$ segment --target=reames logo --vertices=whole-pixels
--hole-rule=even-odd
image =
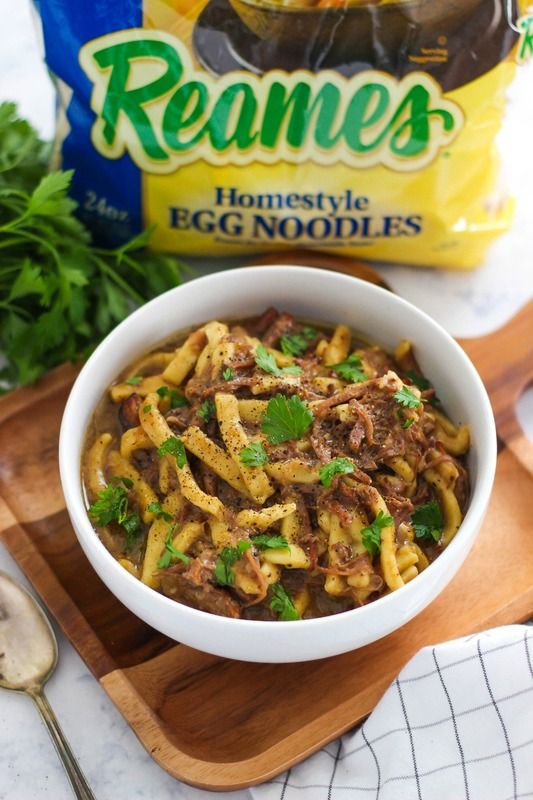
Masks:
[[[303,70],[289,73],[274,70],[261,77],[238,71],[216,79],[193,66],[189,52],[177,39],[163,32],[131,29],[92,40],[80,50],[80,63],[94,86],[90,104],[97,117],[91,132],[94,147],[107,158],[119,158],[127,151],[137,165],[146,172],[171,173],[182,165],[202,159],[213,165],[312,161],[324,165],[340,162],[363,168],[381,164],[396,171],[413,171],[425,166],[456,137],[465,122],[461,107],[443,96],[437,82],[423,73],[413,73],[399,80],[381,72],[367,71],[348,79],[330,70],[315,75]]]

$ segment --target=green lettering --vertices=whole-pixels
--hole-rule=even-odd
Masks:
[[[250,147],[257,138],[257,132],[251,134],[251,129],[254,123],[257,110],[257,101],[251,87],[247,83],[239,82],[228,87],[222,92],[215,105],[207,127],[212,145],[216,150],[221,151],[225,149],[234,142],[241,151]],[[240,95],[242,99],[240,109],[234,104]],[[231,122],[234,128],[233,132],[228,131]],[[231,118],[237,115],[236,122]]]
[[[395,124],[399,122],[407,109],[408,117],[397,128],[391,137],[390,144],[391,151],[395,154],[404,157],[414,157],[419,155],[427,149],[431,135],[430,122],[431,118],[435,117],[441,119],[444,132],[451,132],[455,124],[453,115],[448,111],[441,109],[430,109],[429,105],[431,97],[427,89],[421,85],[415,85],[409,91],[397,109],[391,121],[390,128],[394,129]]]
[[[315,111],[319,107],[318,116],[315,127],[315,142],[320,147],[329,149],[335,145],[340,135],[340,129],[335,135],[331,135],[331,128],[336,118],[340,100],[340,93],[337,87],[329,83],[323,86],[311,102],[311,89],[308,84],[298,83],[287,98],[287,88],[276,80],[270,88],[264,113],[264,120],[261,132],[261,145],[273,149],[277,146],[285,118],[289,115],[287,124],[286,141],[292,148],[300,148],[304,143]]]
[[[389,129],[387,125],[373,141],[365,143],[362,138],[363,131],[370,128],[383,118],[389,107],[390,101],[390,93],[385,86],[375,83],[369,83],[357,90],[351,100],[346,112],[344,127],[344,136],[349,147],[356,152],[368,152],[376,148],[388,133]],[[373,110],[369,111],[373,106]]]
[[[180,131],[193,125],[200,119],[205,110],[209,97],[206,86],[198,81],[191,81],[178,89],[172,96],[165,110],[162,123],[164,140],[171,149],[178,152],[189,148],[197,144],[204,134],[204,128],[200,129],[197,133],[187,140],[183,140],[180,136]],[[191,98],[195,99],[195,103],[191,110],[186,114]]]
[[[173,88],[180,79],[183,71],[181,61],[176,49],[161,41],[148,39],[130,41],[116,44],[94,53],[93,58],[101,69],[112,69],[101,114],[104,121],[103,135],[106,142],[111,145],[115,139],[120,113],[124,113],[130,120],[145,151],[151,159],[164,161],[168,160],[168,155],[159,144],[149,117],[141,105],[163,95]],[[162,76],[138,88],[127,90],[127,86],[132,61],[143,58],[155,58],[165,62],[167,68]]]
[[[526,16],[519,19],[518,24],[519,27],[522,32],[519,43],[518,54],[518,61],[521,63],[530,59],[533,55],[533,16]]]

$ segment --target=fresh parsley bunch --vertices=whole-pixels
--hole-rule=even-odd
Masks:
[[[0,372],[0,380],[4,391],[17,385],[30,383],[47,370],[64,361],[84,358],[104,336],[136,307],[152,297],[180,283],[180,265],[175,259],[145,251],[152,230],[147,230],[118,249],[108,250],[92,246],[89,232],[75,216],[76,203],[67,195],[73,171],[48,172],[50,147],[41,141],[29,123],[17,117],[15,104],[3,102],[0,106],[0,351],[7,362]]]

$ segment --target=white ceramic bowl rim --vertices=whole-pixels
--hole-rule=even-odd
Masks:
[[[102,551],[100,555],[130,583],[133,592],[142,593],[150,602],[159,601],[162,614],[179,613],[193,625],[197,619],[209,616],[212,628],[241,629],[280,629],[279,621],[245,620],[217,616],[179,603],[148,587],[121,567],[99,539],[88,517],[83,498],[77,444],[85,435],[85,430],[81,431],[76,421],[77,408],[84,405],[84,394],[91,379],[91,371],[121,337],[123,330],[157,313],[158,306],[165,304],[174,296],[178,299],[193,284],[197,288],[203,284],[212,292],[228,280],[237,284],[241,275],[260,274],[267,273],[272,280],[294,273],[303,281],[320,273],[327,274],[329,281],[345,282],[347,290],[353,291],[357,284],[364,286],[366,292],[377,297],[386,294],[399,313],[404,309],[436,327],[447,340],[470,380],[478,389],[479,414],[487,419],[493,420],[492,409],[482,381],[469,359],[456,341],[429,316],[400,297],[380,287],[343,274],[313,268],[279,265],[277,266],[236,268],[194,279],[157,297],[138,309],[114,329],[94,351],[79,374],[67,402],[61,427],[59,453],[61,480],[67,507],[74,519],[80,536],[87,541],[96,539]],[[387,594],[364,606],[335,615],[291,622],[291,629],[304,627],[310,634],[329,627],[336,618],[352,616],[354,623],[372,615],[377,605],[382,609],[393,604],[400,593],[414,593],[431,577],[433,569],[440,569],[453,562],[460,542],[462,527],[472,518],[482,518],[493,482],[496,463],[496,439],[494,434],[490,441],[484,442],[486,449],[484,460],[478,464],[478,476],[470,496],[469,505],[460,529],[448,547],[414,580],[394,592]],[[148,341],[146,350],[158,343]],[[199,325],[208,320],[198,320]]]

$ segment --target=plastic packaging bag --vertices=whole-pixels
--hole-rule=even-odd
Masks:
[[[85,0],[43,0],[40,4],[48,65],[59,80],[67,122],[61,147],[63,168],[76,168],[73,191],[83,217],[100,241],[113,244],[154,223],[153,247],[182,254],[241,254],[297,246],[384,260],[464,269],[479,265],[490,242],[510,225],[513,200],[498,193],[498,155],[494,144],[505,111],[505,90],[527,45],[528,27],[519,15],[526,10],[511,0],[284,0],[116,0],[112,4]]]

